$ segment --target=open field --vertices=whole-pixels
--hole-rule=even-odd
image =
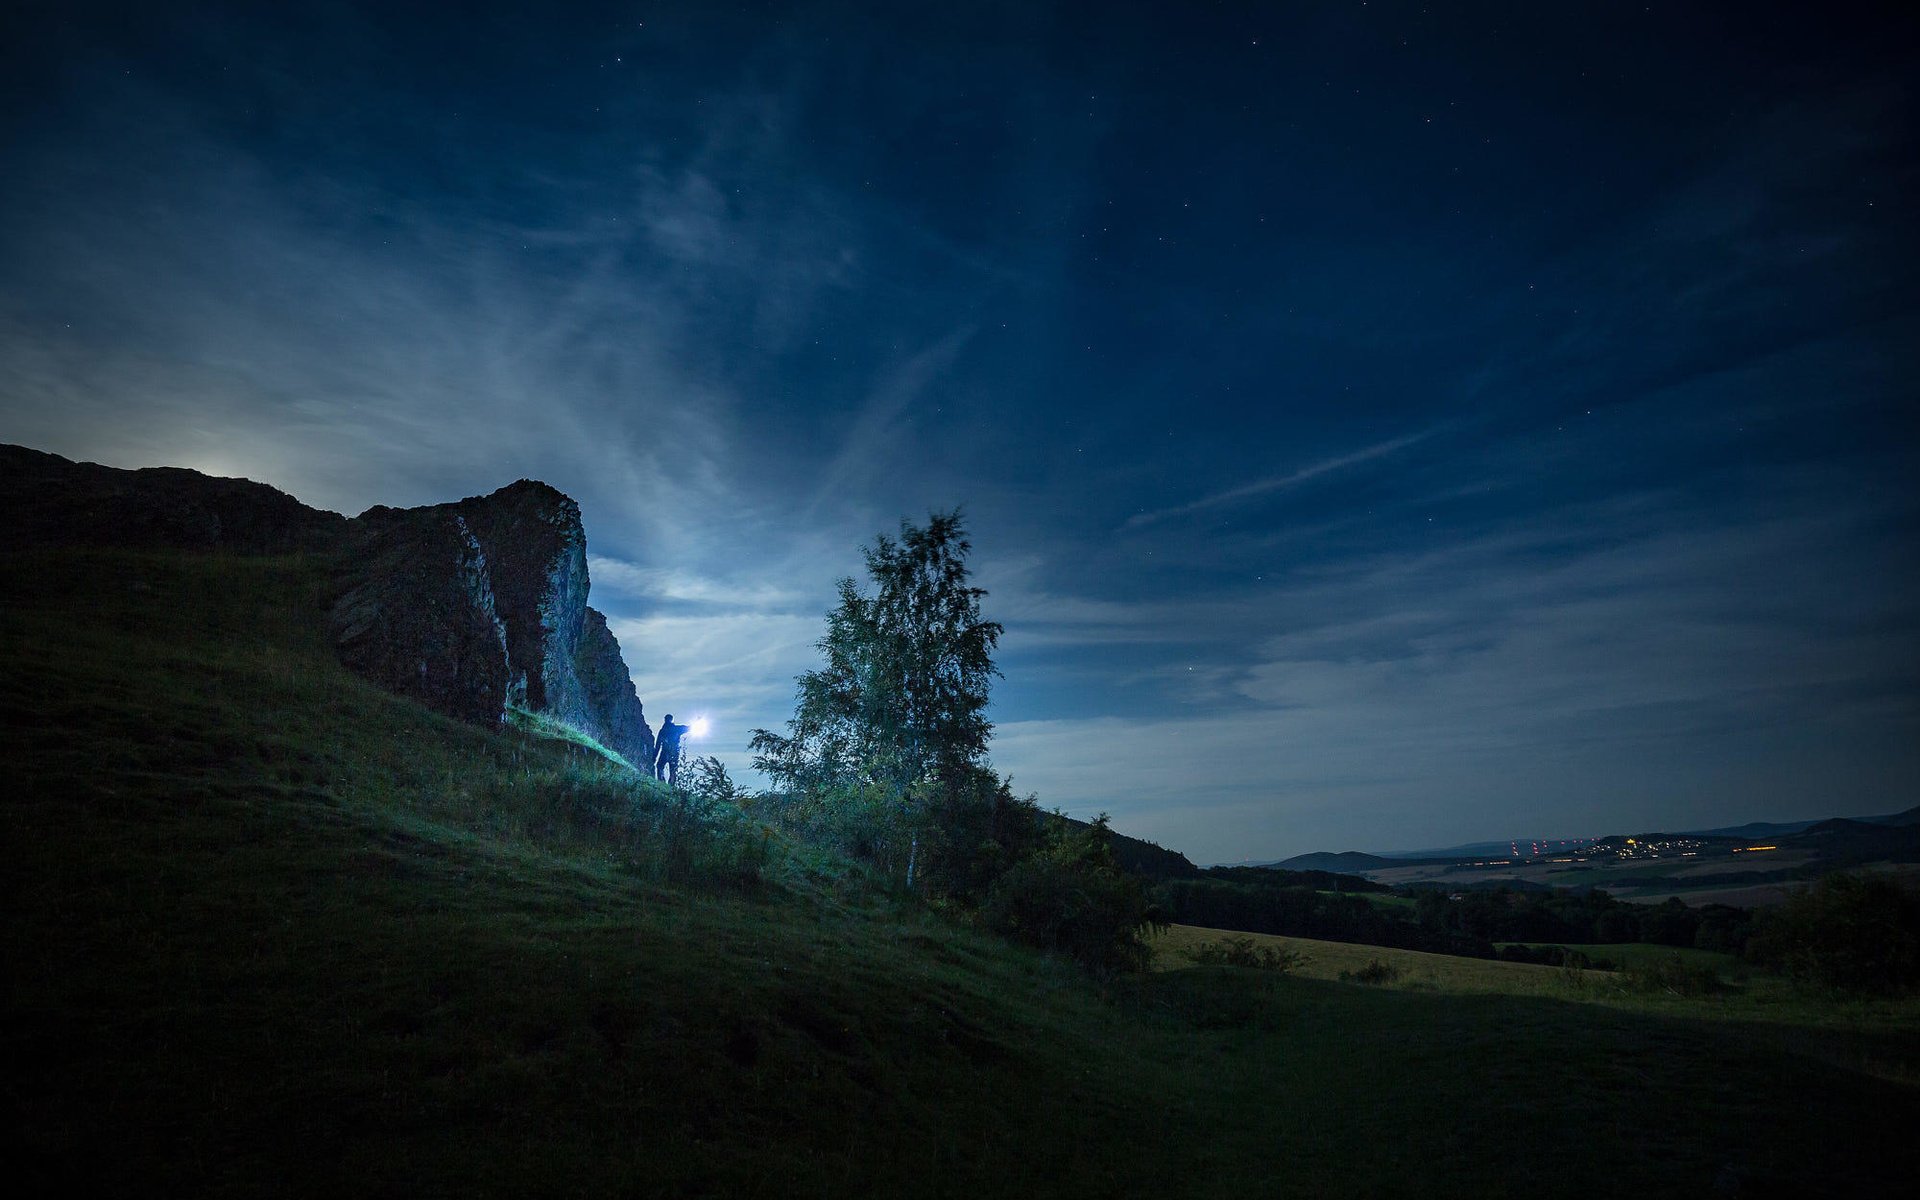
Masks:
[[[1313,942],[1299,974],[1180,966],[1177,948],[1210,932],[1171,929],[1150,977],[1100,981],[874,887],[856,868],[734,817],[691,824],[587,750],[525,731],[481,732],[376,691],[338,669],[314,629],[321,574],[303,561],[54,553],[0,562],[0,736],[11,784],[0,810],[8,856],[7,1146],[11,1172],[33,1192],[219,1196],[419,1195],[1038,1196],[1695,1196],[1731,1177],[1742,1195],[1887,1193],[1918,1173],[1920,1030],[1911,1001],[1832,1005],[1755,977],[1727,996],[1684,999],[1572,986],[1557,969]],[[1385,988],[1337,981],[1375,957],[1404,970]]]
[[[1359,944],[1171,925],[1153,938],[1156,971],[1190,969],[1193,964],[1186,952],[1224,938],[1249,938],[1257,945],[1296,950],[1305,956],[1302,964],[1287,974],[1293,978],[1338,982],[1342,972],[1356,972],[1377,961],[1398,970],[1400,976],[1391,986],[1398,990],[1425,991],[1455,995],[1564,996],[1559,968],[1454,956]]]
[[[1673,959],[1712,970],[1731,987],[1724,993],[1696,997],[1634,991],[1618,973],[1453,956],[1401,949],[1172,925],[1154,939],[1156,971],[1191,969],[1189,949],[1224,938],[1248,938],[1261,945],[1297,950],[1305,959],[1289,976],[1333,982],[1377,962],[1395,969],[1397,977],[1383,986],[1390,990],[1442,994],[1549,998],[1566,1003],[1740,1025],[1763,1025],[1795,1030],[1889,1035],[1879,1051],[1863,1056],[1876,1062],[1875,1071],[1920,1084],[1920,996],[1843,1000],[1810,996],[1780,978],[1756,970],[1730,955],[1642,944],[1596,944],[1571,947],[1625,967]]]
[[[1389,885],[1432,884],[1461,887],[1498,882],[1517,882],[1556,887],[1596,887],[1621,899],[1639,902],[1659,902],[1675,894],[1688,904],[1778,902],[1795,883],[1756,883],[1740,879],[1743,874],[1757,870],[1785,872],[1813,865],[1816,856],[1803,852],[1769,854],[1764,860],[1751,862],[1722,859],[1707,863],[1681,858],[1574,863],[1522,862],[1502,865],[1458,864],[1424,864],[1367,871],[1366,878]],[[1721,876],[1736,879],[1720,889],[1711,885]],[[1737,892],[1751,894],[1747,900],[1728,899]]]
[[[1780,902],[1793,892],[1808,886],[1806,882],[1791,881],[1781,883],[1722,888],[1697,888],[1660,890],[1658,884],[1644,885],[1632,895],[1620,897],[1644,903],[1662,903],[1669,898],[1677,898],[1688,905],[1723,904],[1741,907],[1756,907]],[[1920,864],[1908,862],[1877,862],[1863,865],[1855,869],[1866,873],[1910,879],[1920,875]]]

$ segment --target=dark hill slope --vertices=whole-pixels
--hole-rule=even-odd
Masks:
[[[1377,989],[1220,968],[1101,983],[880,895],[844,864],[765,834],[738,811],[686,812],[637,781],[557,744],[455,721],[373,687],[339,666],[317,620],[329,575],[313,562],[171,553],[0,553],[0,844],[6,847],[4,1148],[9,1176],[30,1195],[247,1196],[1481,1196],[1495,1190],[1539,1197],[1591,1195],[1601,1171],[1609,1194],[1695,1197],[1733,1164],[1778,1194],[1891,1194],[1920,1168],[1910,1129],[1916,1112],[1906,1041],[1781,1025],[1731,1026],[1678,1006],[1666,1015],[1555,1000]]]
[[[1695,831],[1696,836],[1721,836],[1752,839],[1783,836],[1803,832],[1823,823],[1823,819],[1809,819],[1791,822],[1776,822],[1754,821],[1740,825]],[[1906,826],[1920,824],[1920,806],[1899,813],[1853,818],[1839,818],[1868,824],[1886,826]]]
[[[486,496],[408,510],[377,506],[352,520],[308,507],[267,485],[173,468],[123,470],[69,460],[18,446],[0,446],[0,549],[84,546],[262,555],[312,552],[332,566],[326,622],[340,660],[365,679],[463,720],[498,726],[509,706],[546,714],[583,731],[635,763],[650,761],[655,743],[623,657],[603,615],[590,608],[584,531],[576,502],[546,484],[524,479]]]
[[[1109,830],[1108,843],[1117,865],[1123,870],[1150,879],[1194,878],[1202,874],[1201,870],[1182,854],[1147,840],[1135,838]],[[1068,826],[1078,829],[1089,828],[1089,823],[1065,816],[1059,818]]]
[[[273,487],[241,479],[219,478],[180,468],[115,469],[92,463],[79,463],[16,445],[0,444],[0,549],[70,546],[101,546],[156,549],[171,548],[251,554],[280,554],[329,548],[346,532],[348,520],[339,514],[312,509]]]
[[[735,814],[732,827],[677,808],[643,781],[559,743],[459,723],[379,690],[338,667],[314,617],[329,590],[327,569],[297,560],[70,552],[0,557],[0,742],[11,777],[0,830],[8,847],[7,1164],[33,1194],[222,1195],[903,1195],[1012,1188],[1062,1195],[1077,1172],[1104,1177],[1103,1151],[1059,1154],[1055,1136],[1091,1148],[1117,1136],[1150,1146],[1159,1113],[1131,1062],[1103,1049],[1135,1034],[1069,970],[901,908],[844,864],[788,848]],[[1165,1189],[1176,1179],[1142,1151],[1127,1169]]]
[[[1832,869],[1884,860],[1902,862],[1920,861],[1920,826],[1881,824],[1836,817],[1816,824],[1801,832],[1780,837],[1776,840],[1783,847],[1816,851],[1822,868]]]

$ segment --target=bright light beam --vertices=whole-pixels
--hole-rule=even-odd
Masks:
[[[710,723],[707,717],[700,716],[692,719],[688,728],[688,737],[695,739],[700,739],[705,737],[709,731]]]

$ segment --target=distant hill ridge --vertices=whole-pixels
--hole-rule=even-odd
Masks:
[[[265,484],[178,468],[120,469],[70,460],[20,446],[0,444],[0,550],[91,546],[262,555],[313,553],[333,559],[334,583],[324,619],[341,663],[380,686],[463,720],[497,727],[510,707],[548,714],[590,735],[634,763],[650,762],[655,741],[623,656],[602,614],[590,607],[584,531],[576,502],[547,484],[524,479],[484,496],[406,510],[377,505],[354,519],[315,509]]]
[[[1273,863],[1257,864],[1288,870],[1321,870],[1339,873],[1355,873],[1408,864],[1403,860],[1389,859],[1376,855],[1353,851],[1340,852],[1316,852],[1299,855]]]
[[[1715,830],[1670,832],[1644,831],[1631,836],[1649,842],[1681,838],[1705,838],[1722,844],[1766,840],[1816,849],[1825,857],[1867,861],[1879,853],[1904,853],[1920,851],[1920,805],[1899,813],[1859,818],[1840,817],[1789,823],[1754,822]],[[1510,843],[1473,843],[1447,851],[1386,855],[1357,852],[1313,852],[1271,862],[1234,865],[1297,871],[1317,870],[1356,875],[1386,869],[1459,862],[1505,854]],[[1620,834],[1594,840],[1594,846],[1615,846],[1627,840],[1627,835]]]
[[[1722,836],[1755,838],[1776,837],[1804,832],[1833,820],[1848,820],[1862,825],[1899,827],[1920,824],[1920,805],[1898,813],[1866,817],[1812,819],[1789,822],[1770,822],[1756,821],[1736,826],[1690,831],[1697,836]]]
[[[1167,849],[1153,842],[1128,836],[1109,830],[1109,845],[1117,865],[1131,873],[1153,879],[1193,878],[1202,875],[1201,869],[1180,852]],[[1068,826],[1085,829],[1090,823],[1067,817],[1060,817]]]
[[[1310,852],[1281,860],[1220,865],[1271,867],[1292,870],[1321,870],[1355,872],[1504,854],[1512,843],[1508,841],[1488,841],[1423,851],[1345,852]],[[1920,826],[1920,805],[1897,813],[1862,817],[1838,817],[1790,822],[1751,822],[1736,826],[1673,832],[1639,832],[1631,835],[1643,839],[1679,837],[1713,837],[1751,840],[1823,832],[1829,834],[1844,832],[1871,837],[1883,829]],[[1594,841],[1617,840],[1628,835],[1621,834]]]

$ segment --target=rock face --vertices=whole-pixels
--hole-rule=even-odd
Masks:
[[[606,617],[590,608],[584,532],[576,502],[547,484],[524,479],[485,496],[411,510],[376,506],[353,520],[313,509],[266,485],[169,468],[128,471],[68,460],[14,445],[0,448],[0,550],[69,545],[168,548],[248,554],[320,553],[336,562],[336,588],[324,619],[339,657],[350,669],[381,686],[464,720],[498,726],[508,705],[548,714],[585,732],[638,765],[650,762],[655,740]]]
[[[277,489],[248,480],[213,477],[180,468],[119,469],[73,461],[20,446],[0,445],[0,549],[71,545],[279,554],[321,550],[335,543],[349,524],[340,514],[313,509]]]
[[[522,480],[484,497],[469,498],[454,505],[470,524],[490,560],[495,599],[506,628],[509,658],[526,707],[569,719],[585,714],[586,704],[573,662],[581,640],[589,582],[585,552],[585,538],[577,503],[544,483]]]
[[[601,740],[640,767],[652,761],[656,740],[645,719],[643,706],[615,638],[609,630],[605,616],[591,607],[586,607],[583,636],[575,658],[575,668],[587,706],[605,733]]]
[[[637,765],[651,761],[654,739],[620,651],[603,615],[586,605],[590,584],[579,508],[571,498],[542,482],[522,480],[485,496],[406,511],[379,506],[354,519],[363,539],[332,617],[334,636],[347,660],[347,633],[369,622],[370,610],[398,614],[412,605],[441,606],[451,594],[469,595],[472,614],[462,626],[476,630],[495,618],[503,636],[505,681],[491,719],[498,720],[506,704],[552,716],[587,733]],[[416,672],[405,656],[381,653],[364,667],[349,659],[350,666],[387,687],[410,694]],[[374,627],[396,632],[375,644],[427,648],[424,632],[398,616],[371,618]],[[457,528],[475,549],[456,569],[445,530]],[[407,571],[402,565],[416,560],[434,563],[423,571]],[[448,711],[439,701],[422,694],[420,699]],[[469,562],[478,585],[466,584]],[[437,617],[427,628],[443,628],[446,620]]]
[[[490,718],[483,703],[467,706],[465,690],[456,689],[466,719],[498,721],[507,705],[548,714],[587,733],[638,766],[651,760],[655,741],[619,650],[603,616],[586,605],[590,586],[580,512],[574,500],[544,483],[522,480],[485,496],[406,511],[377,506],[353,521],[365,540],[331,616],[335,638],[348,665],[385,685],[452,713],[439,685],[422,694],[414,679],[437,679],[446,673],[418,669],[404,654],[378,653],[363,663],[350,658],[351,648],[369,640],[350,636],[365,625],[383,631],[372,645],[416,648],[443,656],[460,647],[463,681],[471,679],[474,694],[492,697]],[[418,606],[441,612],[424,624],[396,615]],[[432,640],[431,630],[463,630],[456,643]],[[494,642],[483,636],[489,627],[498,633]],[[433,563],[422,571],[407,563]],[[451,615],[463,603],[465,616]]]
[[[485,555],[464,520],[457,514],[435,513],[355,532],[351,580],[328,612],[329,632],[342,663],[382,687],[464,720],[498,725],[511,679],[505,633],[497,613]]]

